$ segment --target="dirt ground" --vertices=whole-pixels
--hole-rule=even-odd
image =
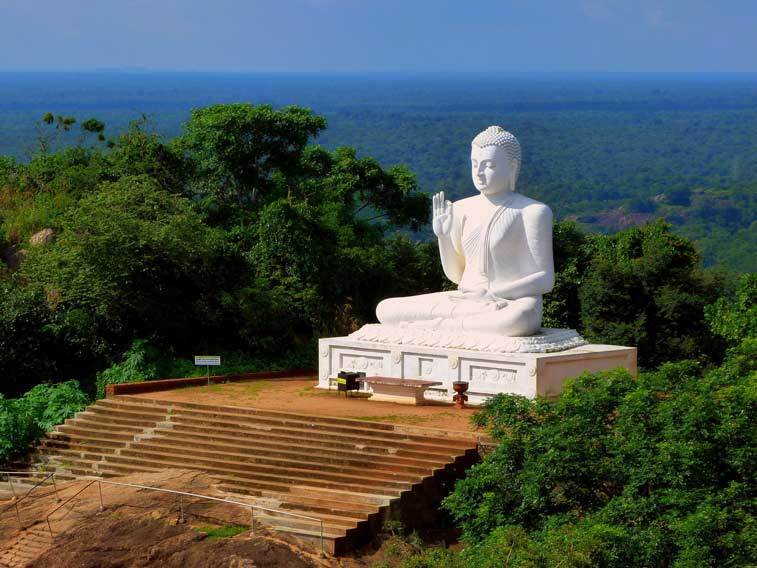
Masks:
[[[333,391],[326,391],[315,388],[317,377],[301,377],[289,379],[265,379],[190,387],[135,395],[140,397],[181,402],[187,402],[266,409],[305,414],[348,418],[367,421],[401,424],[445,430],[469,432],[475,430],[470,420],[476,408],[456,409],[453,404],[430,402],[426,405],[416,406],[374,401],[360,394],[347,395]]]
[[[45,544],[27,567],[62,568],[141,568],[150,567],[173,568],[364,568],[396,565],[392,561],[400,548],[407,547],[400,539],[386,535],[379,537],[364,549],[342,558],[322,557],[317,546],[304,543],[286,534],[270,532],[257,524],[254,538],[249,531],[249,513],[242,508],[183,496],[183,515],[176,495],[120,486],[102,485],[104,508],[101,512],[97,484],[90,486],[51,517],[51,527],[55,535],[54,545],[50,539],[45,517],[56,507],[83,488],[86,482],[80,480],[58,484],[60,503],[51,487],[42,487],[35,490],[35,497],[19,504],[24,528],[20,528],[14,515],[0,515],[0,552],[15,547],[28,549],[30,532],[44,536]],[[211,477],[193,470],[165,470],[157,473],[136,474],[110,479],[114,481],[171,489],[212,496],[222,496]],[[224,529],[238,527],[238,535],[216,538],[206,533],[210,529]]]
[[[249,536],[249,512],[238,506],[183,496],[183,516],[177,495],[119,486],[102,485],[104,510],[100,511],[99,491],[95,483],[51,516],[51,527],[55,535],[54,546],[41,548],[40,555],[27,566],[51,568],[132,568],[154,566],[183,568],[218,567],[286,567],[301,568],[341,566],[338,560],[320,557],[316,549],[284,534],[273,534],[258,525],[254,539]],[[35,490],[34,497],[20,503],[20,514],[25,527],[21,530],[14,515],[7,514],[0,517],[0,551],[24,546],[30,532],[50,539],[45,518],[59,504],[51,487],[43,487]],[[212,478],[200,472],[189,470],[165,470],[158,473],[137,474],[111,479],[116,481],[221,497]],[[236,526],[244,526],[244,532],[231,537],[211,538],[204,530]],[[80,480],[58,485],[62,503],[85,486],[85,482]]]

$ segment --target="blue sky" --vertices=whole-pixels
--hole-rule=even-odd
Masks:
[[[125,68],[224,71],[410,71],[498,71],[645,71],[722,72],[757,71],[757,0],[335,0],[0,0],[0,70]]]

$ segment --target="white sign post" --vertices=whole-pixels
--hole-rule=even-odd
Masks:
[[[221,366],[221,356],[199,356],[195,355],[194,358],[194,362],[195,366],[207,366],[207,375],[208,385],[210,385],[210,366]]]

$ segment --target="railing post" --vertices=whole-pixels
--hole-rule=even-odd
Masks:
[[[321,555],[325,557],[324,538],[324,522],[322,518],[320,521],[320,531],[321,551]]]
[[[51,475],[54,488],[56,495],[56,500],[58,501],[62,500],[61,499],[58,492],[57,484],[55,479],[56,475],[57,474],[53,473]]]
[[[179,495],[179,503],[180,511],[179,524],[184,524],[185,521],[184,516],[183,499],[183,495]]]
[[[251,515],[251,537],[254,538],[255,536],[255,527],[254,522],[255,524],[254,513],[254,507],[250,507]]]
[[[18,498],[17,497],[10,473],[7,476],[9,486],[10,486],[14,499]]]
[[[101,513],[104,509],[104,505],[102,491],[102,485],[100,481],[98,479],[98,484],[100,503],[100,511]]]

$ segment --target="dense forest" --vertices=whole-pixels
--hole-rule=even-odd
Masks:
[[[35,153],[40,132],[39,117],[48,110],[83,118],[94,114],[108,125],[108,138],[125,132],[130,121],[146,113],[154,130],[169,138],[178,137],[191,109],[215,102],[262,101],[277,107],[287,104],[305,104],[329,120],[329,128],[318,133],[316,142],[330,150],[347,145],[387,166],[403,162],[417,175],[419,188],[427,194],[443,189],[456,199],[471,192],[467,161],[468,143],[487,124],[500,124],[517,134],[524,148],[524,163],[520,183],[520,191],[551,205],[559,220],[574,219],[585,231],[613,233],[658,217],[667,219],[679,234],[694,240],[706,266],[722,265],[737,271],[757,271],[757,75],[556,74],[550,75],[529,74],[498,76],[470,74],[444,75],[254,75],[127,73],[14,73],[0,75],[0,152],[25,163]],[[81,137],[76,129],[50,140],[53,147],[78,144]],[[429,229],[413,238],[430,239]]]
[[[406,165],[388,167],[345,146],[331,151],[311,142],[327,125],[325,118],[299,106],[275,110],[270,105],[228,104],[195,109],[180,136],[166,141],[138,120],[123,134],[110,139],[104,122],[46,113],[40,121],[39,151],[26,163],[0,159],[0,223],[3,263],[0,304],[0,360],[4,369],[3,393],[16,394],[43,380],[77,378],[92,392],[98,373],[143,351],[149,375],[187,372],[182,361],[194,352],[220,351],[261,358],[261,366],[307,359],[317,337],[345,333],[374,318],[374,308],[382,298],[442,289],[448,285],[441,272],[435,243],[409,237],[428,227],[429,200]],[[558,222],[555,228],[557,283],[545,306],[546,325],[577,328],[591,340],[639,346],[642,366],[688,357],[716,361],[724,346],[710,339],[703,315],[706,305],[734,286],[734,276],[719,270],[703,269],[697,248],[660,219],[610,235],[586,233],[573,221]],[[76,137],[79,143],[54,150],[58,137]]]
[[[434,291],[450,286],[442,274],[435,243],[418,237],[427,227],[430,200],[407,165],[390,165],[346,147],[329,148],[317,144],[327,133],[327,119],[305,108],[236,103],[195,108],[177,136],[164,138],[141,119],[115,135],[102,119],[48,113],[38,116],[36,149],[27,160],[0,159],[0,463],[13,458],[45,430],[82,407],[109,383],[188,374],[192,353],[222,353],[228,370],[313,366],[317,337],[344,334],[373,319],[375,305],[381,298]],[[640,378],[621,372],[581,376],[555,401],[503,396],[493,399],[477,419],[500,443],[444,503],[462,530],[466,551],[423,550],[411,543],[397,562],[409,566],[554,566],[560,558],[569,566],[659,566],[738,565],[757,559],[754,549],[754,421],[757,402],[754,337],[757,333],[757,281],[753,273],[740,274],[705,266],[698,246],[664,219],[650,219],[613,233],[591,232],[574,220],[562,219],[553,226],[557,284],[545,303],[545,325],[577,328],[590,341],[639,346]],[[706,202],[709,190],[691,193],[689,206],[660,199],[657,207],[719,208]],[[416,132],[419,158],[443,136],[429,127]],[[574,204],[563,195],[557,206],[570,213]],[[727,191],[723,200],[737,200],[748,193]],[[538,178],[533,171],[525,177],[533,187]]]

